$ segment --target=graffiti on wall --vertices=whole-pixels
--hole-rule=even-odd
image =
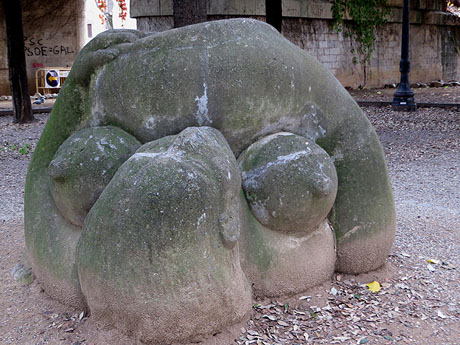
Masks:
[[[25,49],[26,56],[53,56],[75,54],[74,48],[68,46],[60,45],[50,45],[46,43],[44,39],[40,38],[30,37],[24,37]]]

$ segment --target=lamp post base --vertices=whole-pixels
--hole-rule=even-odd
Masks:
[[[417,106],[414,99],[414,95],[412,91],[406,92],[399,92],[397,91],[394,96],[392,103],[392,108],[397,111],[415,111],[417,108]]]

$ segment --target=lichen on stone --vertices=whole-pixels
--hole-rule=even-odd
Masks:
[[[99,35],[82,49],[61,91],[31,161],[27,176],[25,198],[25,236],[28,258],[36,278],[50,296],[75,307],[90,309],[92,317],[150,344],[194,343],[246,319],[251,312],[251,296],[272,297],[294,294],[329,279],[334,272],[363,273],[381,266],[389,253],[395,234],[394,204],[382,149],[375,132],[361,110],[328,70],[265,23],[245,18],[205,23],[148,35],[134,30],[109,31]],[[169,332],[172,323],[181,331]]]

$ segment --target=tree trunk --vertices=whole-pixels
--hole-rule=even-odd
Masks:
[[[24,39],[22,23],[22,17],[21,4],[20,0],[1,0],[5,15],[8,55],[9,77],[13,101],[13,106],[15,117],[15,122],[23,123],[34,120],[28,86],[26,66],[24,51]]]
[[[175,28],[207,21],[207,0],[173,0],[174,26]]]
[[[266,12],[266,22],[271,25],[275,28],[280,32],[281,32],[282,20],[282,0],[265,0]]]

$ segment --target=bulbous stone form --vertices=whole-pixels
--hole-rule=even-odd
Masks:
[[[130,157],[141,144],[137,139],[117,127],[95,127],[81,130],[72,135],[60,146],[48,168],[48,172],[51,177],[50,190],[56,205],[66,219],[76,226],[82,226],[85,218],[94,203],[110,181],[120,165]]]
[[[337,191],[337,174],[333,163],[328,154],[320,147],[313,142],[291,133],[282,132],[264,138],[253,144],[241,154],[238,160],[242,171],[243,187],[253,214],[261,224],[271,229],[286,232],[307,234],[315,231],[320,223],[326,218],[334,203]]]
[[[241,244],[243,269],[253,285],[254,294],[259,297],[271,297],[299,293],[328,279],[334,271],[336,254],[334,236],[331,228],[325,220],[334,203],[337,190],[337,176],[334,165],[328,154],[319,146],[305,138],[291,133],[281,132],[261,139],[250,146],[237,158],[242,174],[244,191],[252,213],[247,211],[244,223]]]
[[[304,235],[284,233],[272,230],[263,226],[253,217],[248,209],[246,216],[240,242],[241,258],[241,264],[244,271],[253,286],[253,294],[259,298],[290,295],[300,293],[311,287],[320,284],[331,277],[334,271],[336,259],[335,244],[333,232],[327,221],[323,221],[314,231]]]
[[[254,20],[239,19],[205,23],[149,35],[133,30],[108,31],[99,35],[82,49],[60,93],[29,166],[25,194],[25,237],[28,257],[35,275],[47,293],[67,304],[85,309],[87,300],[94,316],[148,342],[179,343],[194,339],[240,320],[248,310],[250,292],[238,262],[240,244],[243,266],[258,295],[276,295],[293,292],[330,277],[334,263],[337,271],[355,273],[369,271],[383,264],[391,248],[395,231],[395,214],[390,184],[380,143],[368,120],[347,92],[323,66],[268,25]],[[299,184],[306,183],[311,191],[328,190],[329,197],[318,199],[323,208],[310,210],[294,201],[303,195],[287,184],[282,186],[294,194],[286,199],[301,216],[299,222],[285,209],[286,215],[268,218],[264,226],[254,217],[244,198],[235,157],[261,138],[280,132],[289,132],[305,139],[318,155],[311,161],[298,159],[311,172],[329,160],[316,145],[324,149],[334,163],[338,181],[336,199],[326,221],[316,214],[326,214],[334,191],[310,175],[297,174],[297,163],[285,165]],[[61,176],[61,161],[65,161],[66,140],[81,130],[110,125],[117,127],[145,144],[120,167],[92,207],[98,192],[75,198],[69,196],[83,183],[68,183],[69,189],[57,189]],[[107,165],[90,164],[96,158],[89,149],[86,159],[78,155],[70,162],[89,166],[87,178],[101,188],[107,181],[98,179],[97,171]],[[295,155],[305,149],[302,139],[288,134],[294,148],[267,155],[265,166],[278,161],[278,156]],[[260,176],[256,177],[265,187],[255,192],[276,213],[281,205],[269,204],[281,191],[267,188],[270,180]],[[176,305],[181,298],[186,301],[184,315],[166,304]],[[182,321],[180,333],[172,334],[166,326]],[[283,170],[269,169],[273,181]],[[335,231],[336,261],[330,224]],[[195,126],[210,126],[216,129],[186,129]],[[246,159],[251,165],[247,172],[259,164]],[[300,275],[291,288],[290,278]],[[209,315],[198,312],[200,308],[209,311]],[[333,172],[325,174],[332,181]],[[84,218],[84,230],[79,226]]]
[[[156,151],[148,144],[122,165],[87,217],[78,248],[78,269],[82,290],[93,316],[105,323],[111,324],[152,344],[166,344],[189,341],[218,331],[243,319],[251,309],[251,290],[240,267],[237,241],[239,237],[241,220],[240,189],[241,182],[235,158],[222,135],[213,128],[187,128],[176,137],[168,149],[157,146]],[[171,332],[172,325],[178,326]]]

